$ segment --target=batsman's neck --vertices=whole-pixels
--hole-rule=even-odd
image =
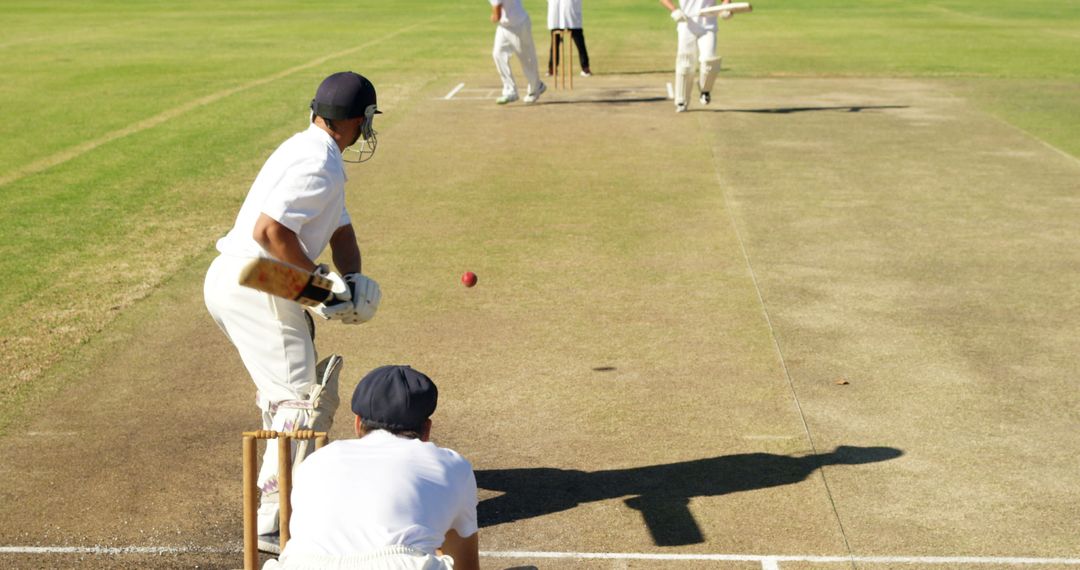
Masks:
[[[332,121],[333,127],[323,117],[315,116],[311,122],[329,134],[333,139],[341,151],[355,143],[359,136],[360,130],[360,126],[365,118],[361,117],[336,120]]]

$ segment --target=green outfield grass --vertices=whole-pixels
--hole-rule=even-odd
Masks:
[[[369,1],[301,2],[295,1],[83,2],[0,2],[4,25],[0,31],[0,188],[0,271],[5,276],[0,295],[3,376],[0,387],[0,430],[50,367],[107,326],[114,317],[194,260],[203,263],[214,239],[226,230],[261,162],[286,136],[304,127],[306,104],[321,77],[346,67],[367,74],[380,88],[381,128],[392,128],[400,117],[464,75],[486,74],[494,85],[487,5],[477,0],[411,0],[406,4]],[[1080,151],[1080,2],[1049,0],[1005,7],[980,0],[761,0],[753,13],[723,27],[721,41],[728,77],[911,77],[945,81],[951,89],[1011,124],[1075,157]],[[597,73],[664,73],[671,68],[674,46],[671,22],[655,0],[590,0],[586,5],[586,29]],[[537,39],[544,36],[545,1],[527,0]],[[602,172],[607,149],[582,149],[588,164]],[[439,251],[408,250],[411,256],[437,256]],[[540,248],[550,235],[526,235]],[[447,154],[471,147],[469,140]]]

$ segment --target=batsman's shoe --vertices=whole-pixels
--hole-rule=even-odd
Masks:
[[[535,103],[542,94],[546,92],[547,88],[545,83],[541,82],[539,86],[535,92],[530,93],[525,96],[524,101],[526,104],[530,104]]]
[[[279,532],[276,531],[270,534],[262,534],[258,536],[257,545],[259,551],[277,555],[280,555],[280,537]]]
[[[497,105],[503,105],[514,102],[518,100],[518,96],[515,92],[511,94],[507,94],[503,95],[496,100]]]
[[[688,107],[686,103],[677,103],[675,109],[676,113],[681,113],[687,111]]]
[[[702,105],[709,105],[711,101],[711,97],[710,92],[702,92],[700,96],[700,101]]]
[[[589,69],[585,69],[580,72],[581,77],[591,77],[592,75],[591,70]]]

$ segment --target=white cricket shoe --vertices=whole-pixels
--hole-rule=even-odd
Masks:
[[[709,105],[711,101],[711,97],[710,92],[702,92],[700,96],[700,101],[702,105]]]
[[[523,100],[525,104],[531,104],[537,101],[540,96],[547,90],[546,83],[541,82],[535,93],[530,93],[525,96]]]
[[[687,111],[688,107],[686,103],[676,103],[676,107],[675,109],[676,113],[681,113]]]
[[[497,105],[503,105],[514,102],[518,100],[518,94],[514,93],[503,95],[496,100]]]

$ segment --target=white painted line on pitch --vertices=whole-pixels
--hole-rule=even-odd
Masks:
[[[794,555],[687,554],[639,553],[537,552],[517,551],[497,552],[481,551],[481,556],[496,558],[640,560],[665,561],[713,561],[736,562],[757,562],[762,564],[763,570],[778,569],[780,562],[801,562],[837,564],[855,562],[890,564],[952,565],[961,564],[983,565],[987,564],[1008,565],[1059,565],[1080,566],[1080,558],[995,557],[940,556],[840,556]]]
[[[781,371],[791,395],[803,432],[813,454],[817,455],[819,451],[811,431],[801,402],[788,366],[776,331],[745,241],[736,218],[730,193],[721,176],[716,153],[716,145],[712,144],[710,150],[712,156],[714,173],[717,184],[720,185],[723,205],[736,238],[750,279],[759,302],[761,313],[773,342],[774,349]],[[825,466],[821,466],[816,472],[821,481],[845,548],[851,554],[852,550],[827,477]]]
[[[182,547],[145,546],[109,547],[98,546],[90,547],[42,547],[20,546],[0,546],[0,554],[90,554],[105,555],[128,554],[174,554],[197,553],[235,553],[242,552],[242,548]]]
[[[78,432],[70,431],[31,431],[26,433],[27,436],[50,437],[68,437],[77,435]]]
[[[200,108],[242,91],[261,86],[322,64],[330,60],[349,55],[387,40],[438,19],[434,18],[401,29],[361,45],[324,56],[279,72],[272,75],[196,99],[120,129],[35,162],[15,171],[0,177],[0,187],[9,184],[29,175],[38,173],[78,157],[103,145],[113,141],[157,126],[192,110]]]
[[[668,96],[668,99],[674,99],[674,94],[673,87],[672,83],[668,82],[666,84],[666,88]]]
[[[764,570],[779,570],[781,562],[805,562],[821,564],[834,564],[856,562],[887,564],[954,565],[960,564],[983,565],[989,564],[1004,565],[1043,565],[1080,566],[1080,558],[995,557],[951,556],[839,556],[803,555],[704,554],[624,553],[583,552],[480,551],[480,556],[492,558],[557,559],[603,559],[617,561],[643,560],[660,561],[698,561],[759,562]],[[97,546],[87,547],[65,546],[0,546],[0,554],[78,554],[101,555],[145,554],[229,554],[242,552],[242,547],[190,547],[144,546],[111,547]]]
[[[459,83],[456,87],[451,90],[444,98],[446,100],[451,100],[454,96],[458,92],[465,87],[465,83]]]

